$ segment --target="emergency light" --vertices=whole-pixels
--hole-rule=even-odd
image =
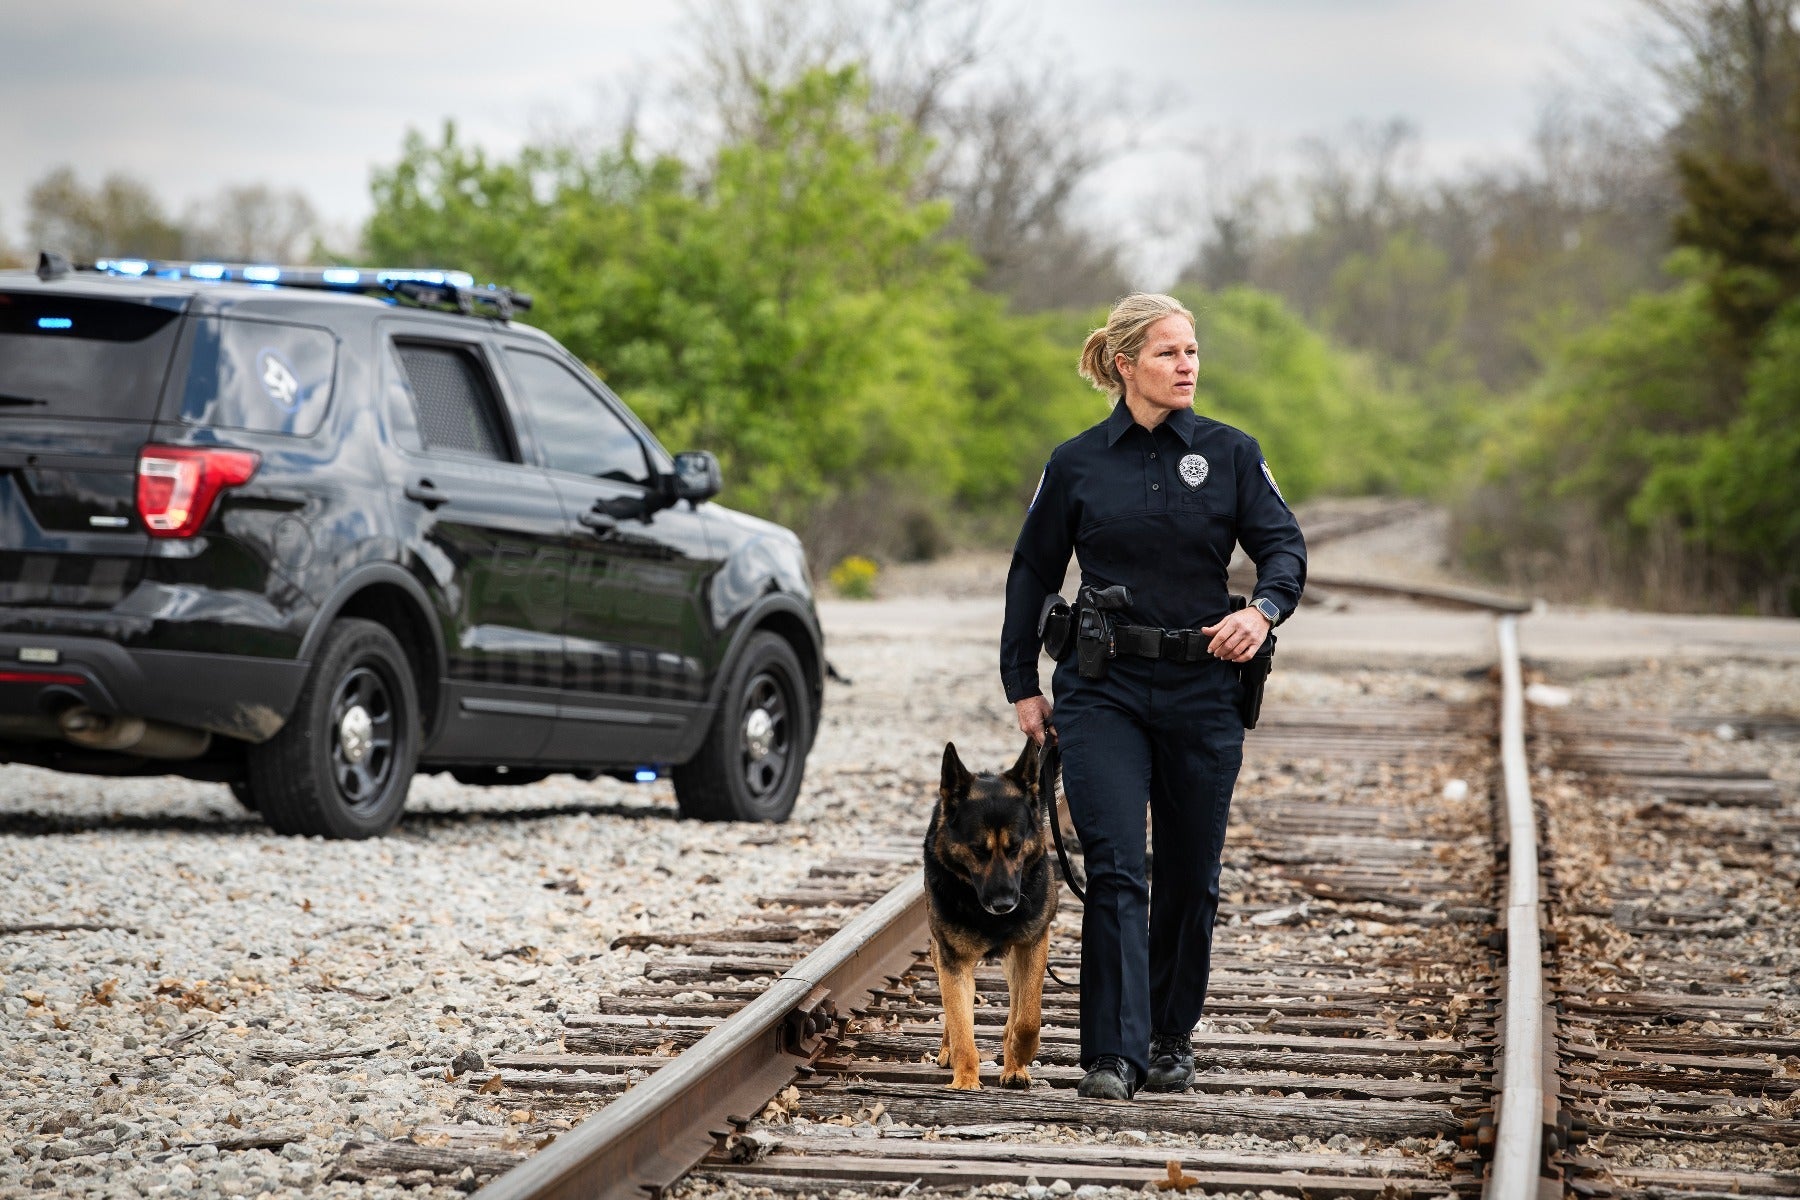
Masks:
[[[91,266],[77,265],[73,269],[133,278],[187,279],[218,283],[235,282],[256,286],[351,292],[376,296],[392,303],[404,300],[424,306],[449,306],[472,316],[478,306],[501,319],[509,319],[514,312],[531,309],[532,296],[492,284],[478,286],[469,272],[428,268],[378,268],[289,266],[273,264],[203,262],[133,259],[97,259]]]

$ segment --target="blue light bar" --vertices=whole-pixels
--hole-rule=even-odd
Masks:
[[[77,269],[136,278],[190,279],[224,283],[243,283],[262,288],[289,287],[353,291],[390,304],[405,301],[426,306],[453,307],[464,314],[491,316],[510,321],[515,311],[526,311],[533,305],[531,296],[491,284],[478,287],[469,272],[428,268],[383,268],[327,267],[211,262],[185,262],[133,259],[101,259]]]
[[[634,773],[634,777],[637,782],[644,783],[653,782],[657,780],[658,774],[655,770],[647,767],[639,767]]]
[[[47,330],[67,330],[73,328],[73,319],[68,317],[58,317],[42,316],[37,319],[37,328]]]
[[[466,272],[454,271],[400,269],[379,270],[375,276],[380,283],[401,282],[417,282],[431,285],[470,288],[474,287],[474,277]]]

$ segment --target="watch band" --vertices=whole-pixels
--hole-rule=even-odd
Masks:
[[[1272,626],[1278,623],[1280,619],[1280,610],[1273,600],[1265,596],[1258,596],[1252,602],[1252,606],[1268,620]]]

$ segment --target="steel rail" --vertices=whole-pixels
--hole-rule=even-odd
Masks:
[[[1365,592],[1377,595],[1397,597],[1504,614],[1523,614],[1532,611],[1533,602],[1527,598],[1457,585],[1431,584],[1406,584],[1358,576],[1308,572],[1308,586],[1316,584],[1322,589]]]
[[[1501,757],[1508,855],[1506,911],[1506,976],[1499,1091],[1495,1106],[1495,1137],[1484,1200],[1535,1200],[1544,1186],[1546,1124],[1554,1128],[1556,1096],[1546,1014],[1537,826],[1525,751],[1523,691],[1516,616],[1506,615],[1496,619],[1502,680],[1501,715]]]
[[[710,1131],[726,1124],[731,1116],[752,1117],[808,1063],[824,1018],[834,1006],[846,1011],[876,984],[907,969],[928,934],[922,873],[914,873],[776,980],[768,991],[722,1022],[696,1044],[619,1099],[475,1193],[478,1200],[640,1199],[676,1182],[714,1146]]]

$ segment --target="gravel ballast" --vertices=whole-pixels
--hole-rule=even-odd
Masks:
[[[892,637],[862,629],[830,640],[827,654],[854,685],[829,684],[823,723],[794,820],[778,827],[677,821],[670,787],[555,777],[523,788],[472,789],[441,775],[416,779],[405,820],[392,836],[361,844],[276,837],[220,787],[170,779],[107,780],[0,766],[0,1039],[10,1082],[0,1098],[0,1195],[422,1196],[391,1185],[327,1179],[344,1144],[388,1139],[449,1116],[492,1054],[555,1047],[564,1013],[588,1013],[664,951],[608,948],[623,933],[725,926],[823,860],[870,839],[922,833],[946,738],[980,770],[1009,765],[1021,743],[997,684],[994,636]],[[1482,681],[1378,671],[1276,672],[1270,705],[1473,698]],[[1732,677],[1741,693],[1785,695],[1791,680]]]

